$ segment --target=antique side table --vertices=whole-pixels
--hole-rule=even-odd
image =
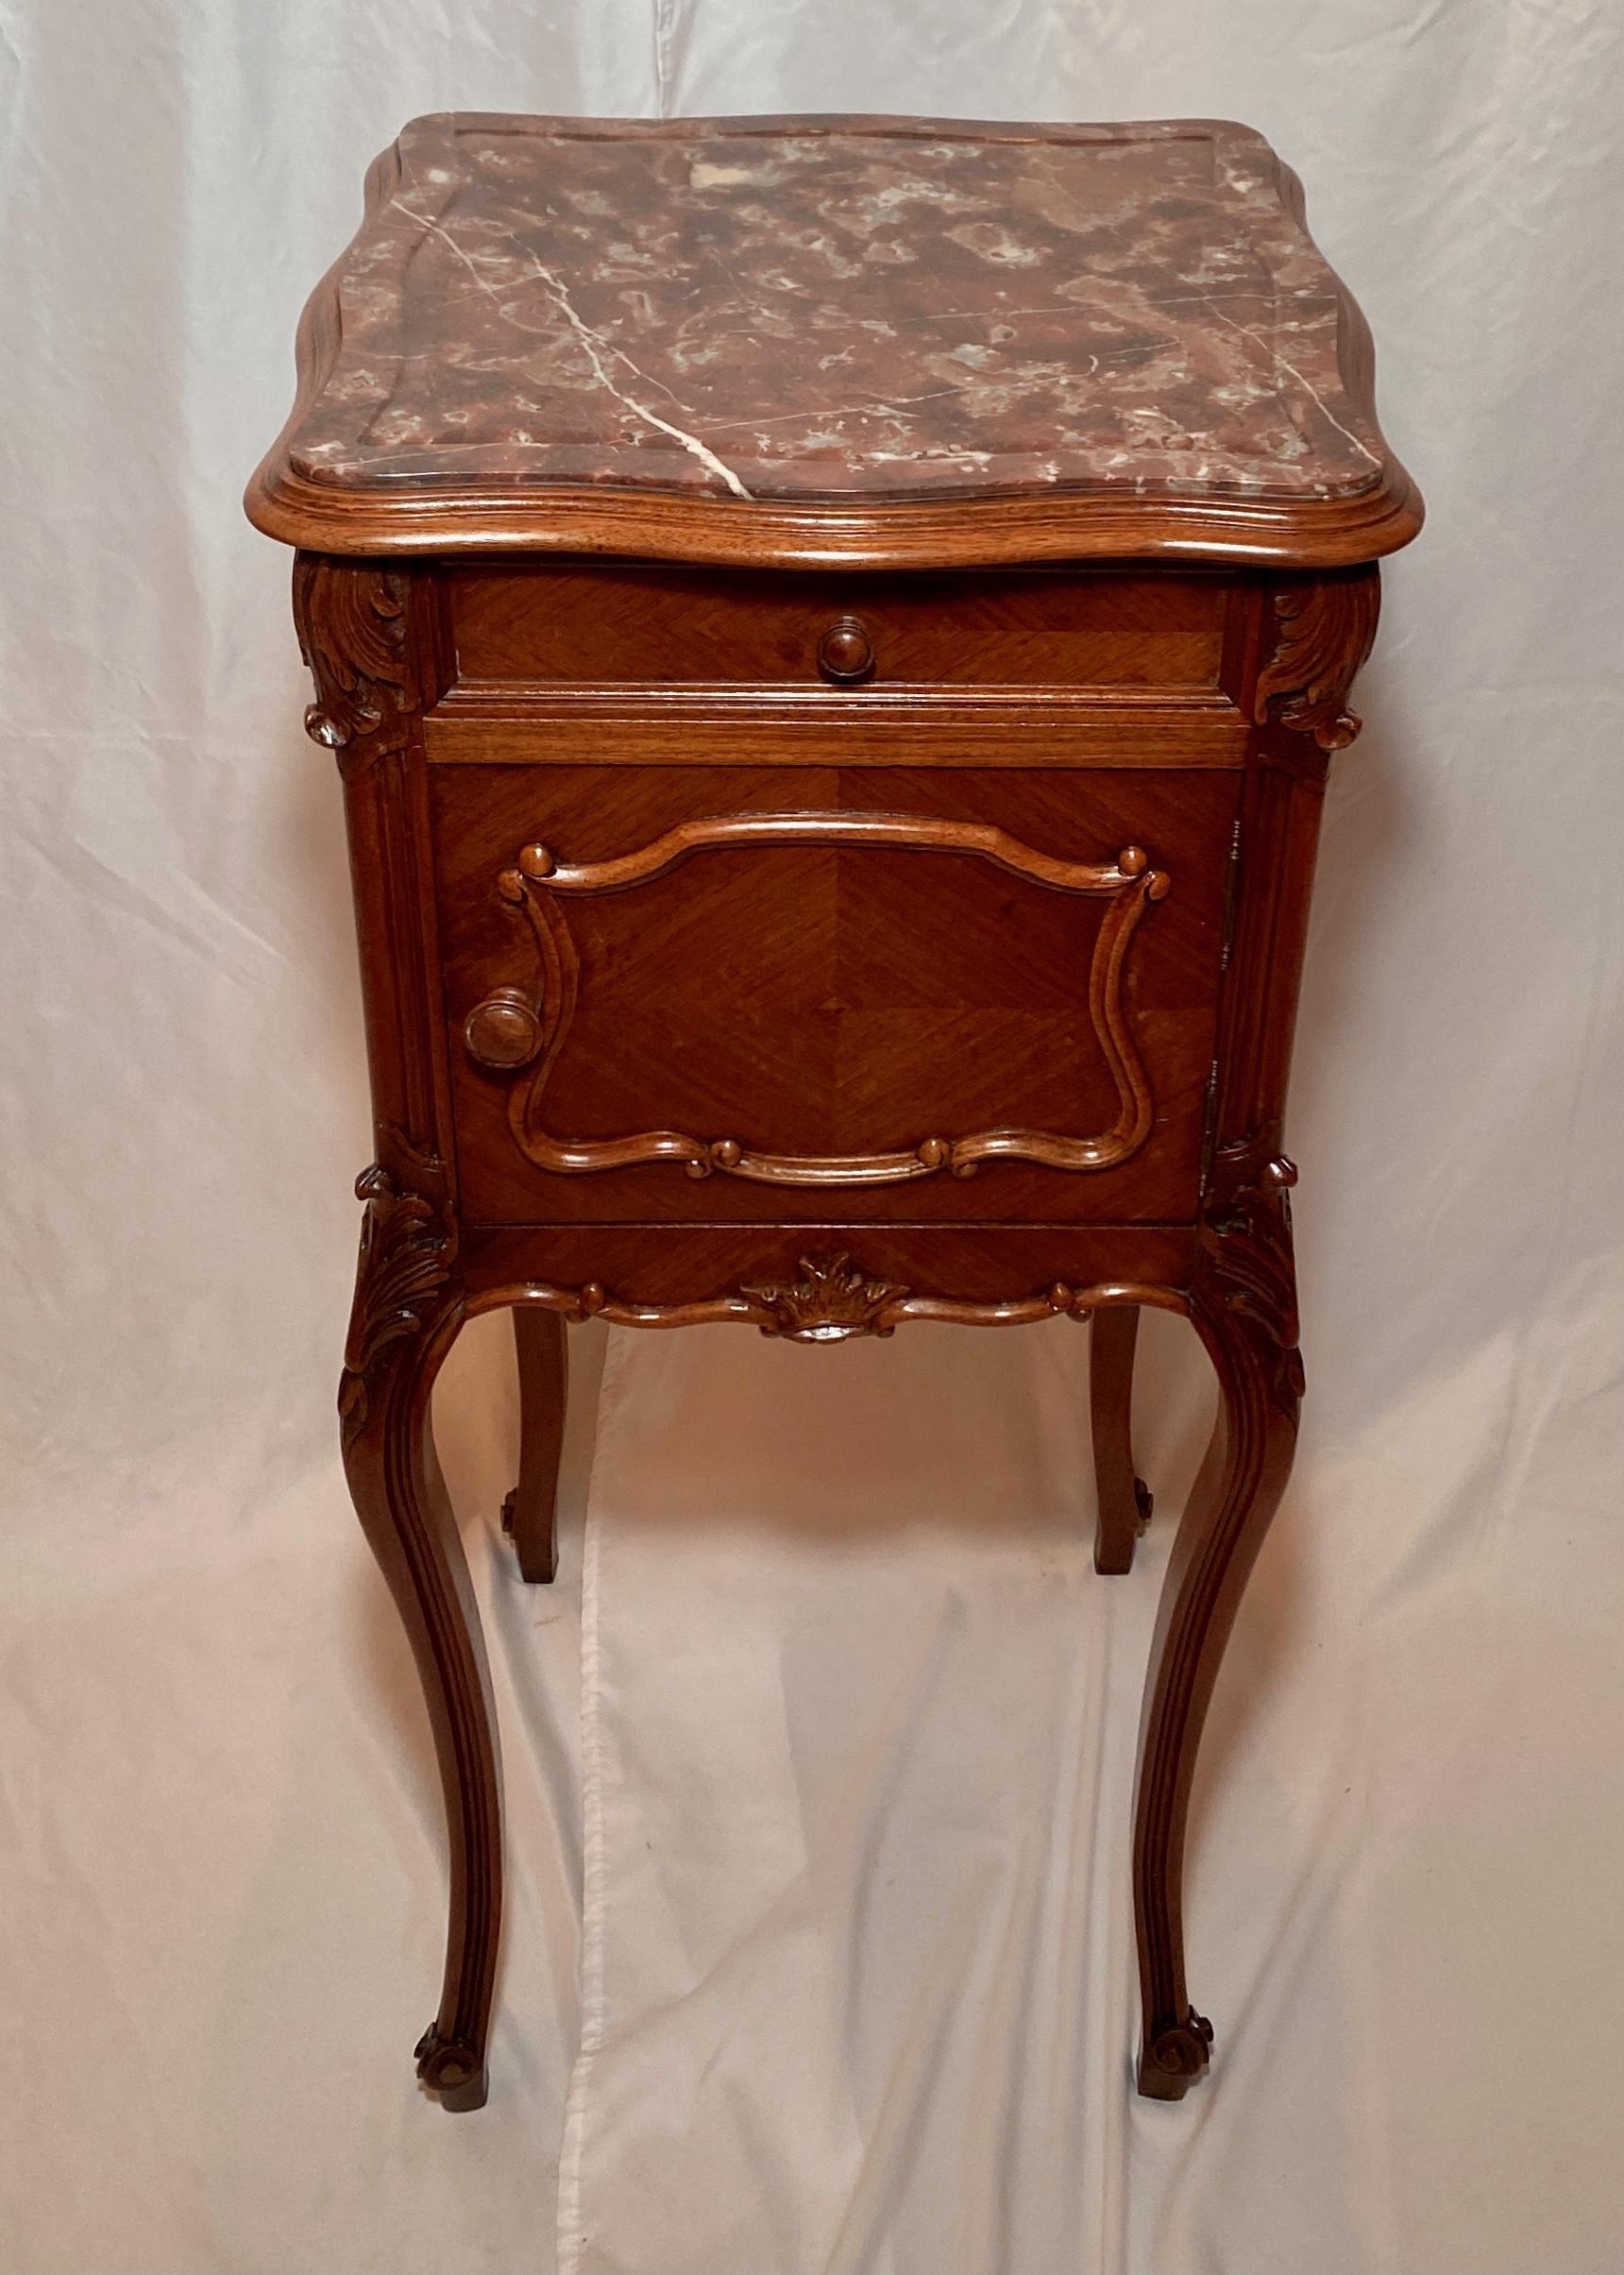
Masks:
[[[1149,1503],[1128,1450],[1137,1308],[1187,1315],[1217,1370],[1221,1414],[1166,1578],[1142,1724],[1134,1870],[1142,2005],[1142,2091],[1176,2098],[1207,2066],[1211,2030],[1187,1998],[1180,1918],[1183,1831],[1196,1740],[1238,1596],[1288,1472],[1302,1384],[1281,1115],[1327,757],[1358,731],[1345,702],[1378,620],[1378,560],[1415,535],[1421,502],[1376,427],[1366,327],[1305,233],[1297,181],[1254,131],[1213,121],[1064,127],[834,117],[635,123],[451,114],[417,120],[370,170],[364,227],[306,309],[296,410],[247,494],[255,524],[296,548],[294,609],[317,693],[306,725],[339,756],[353,867],[376,1129],[339,1411],[353,1497],[411,1636],[435,1732],[450,1836],[450,1926],[443,1997],[418,2068],[449,2107],[482,2101],[501,1876],[498,1755],[479,1624],[429,1432],[431,1384],[463,1319],[513,1308],[524,1400],[520,1481],[505,1513],[526,1577],[550,1579],[567,1321],[743,1325],[808,1344],[937,1321],[985,1327],[1089,1317],[1100,1571],[1125,1572]]]

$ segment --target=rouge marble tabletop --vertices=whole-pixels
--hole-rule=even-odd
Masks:
[[[848,116],[630,123],[447,112],[414,121],[372,169],[364,224],[306,311],[298,404],[248,495],[254,519],[293,542],[357,552],[528,543],[731,558],[985,558],[1108,552],[1176,552],[1322,562],[1372,558],[1413,535],[1419,504],[1376,425],[1363,320],[1305,231],[1296,179],[1254,130],[1216,120],[1029,127]],[[1030,542],[1015,543],[1009,508],[1024,505]]]

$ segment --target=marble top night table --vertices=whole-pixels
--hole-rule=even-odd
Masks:
[[[450,1836],[450,1927],[443,1995],[418,2069],[449,2107],[481,2103],[500,1906],[499,1772],[479,1624],[429,1433],[430,1386],[463,1319],[512,1308],[523,1386],[520,1480],[504,1514],[526,1576],[550,1579],[567,1321],[740,1325],[808,1344],[939,1322],[991,1327],[1088,1317],[1100,1571],[1125,1572],[1150,1503],[1129,1453],[1129,1391],[1139,1307],[1185,1314],[1217,1370],[1220,1424],[1172,1552],[1142,1723],[1134,1865],[1145,2094],[1176,2098],[1207,2066],[1211,2031],[1187,1996],[1180,1921],[1183,1828],[1197,1736],[1239,1593],[1287,1476],[1302,1384],[1281,1115],[1327,757],[1358,731],[1345,699],[1377,625],[1378,561],[1420,527],[1420,501],[1376,427],[1367,330],[1305,232],[1297,181],[1254,131],[1220,121],[1037,127],[842,116],[645,123],[448,114],[415,121],[370,170],[364,223],[305,312],[296,410],[247,494],[257,526],[295,547],[295,615],[317,695],[307,726],[339,758],[352,860],[376,1130],[339,1405],[347,1478],[414,1644],[437,1742]]]

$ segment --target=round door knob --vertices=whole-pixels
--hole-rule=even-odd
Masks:
[[[874,653],[871,638],[861,620],[851,615],[836,620],[822,634],[818,650],[819,668],[825,678],[838,684],[851,684],[866,678],[874,667]]]
[[[499,989],[480,1002],[467,1015],[464,1027],[465,1041],[471,1056],[482,1064],[497,1070],[511,1070],[524,1065],[537,1054],[544,1037],[540,1019],[533,1005],[516,989]]]

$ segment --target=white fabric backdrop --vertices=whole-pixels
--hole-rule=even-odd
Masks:
[[[0,2158],[0,2265],[18,2275],[345,2275],[549,2268],[579,1995],[583,1505],[600,1338],[582,1336],[562,1580],[525,1590],[492,1539],[514,1422],[499,1321],[473,1331],[447,1371],[443,1435],[488,1617],[507,1760],[513,1894],[490,2109],[454,2120],[414,2098],[406,2055],[433,2001],[441,1908],[438,1806],[406,1653],[342,1495],[330,1413],[366,1128],[336,785],[303,738],[284,556],[246,530],[236,495],[287,405],[297,304],[356,220],[362,166],[413,111],[451,107],[687,112],[828,108],[1073,117],[1231,113],[1262,127],[1305,176],[1315,233],[1373,319],[1388,432],[1428,492],[1430,526],[1389,573],[1387,624],[1328,806],[1293,1117],[1310,1391],[1298,1473],[1235,1637],[1199,1793],[1190,1926],[1194,1993],[1221,2029],[1215,2077],[1176,2110],[1129,2097],[1131,1954],[1123,1857],[1140,1669],[1166,1531],[1129,1581],[1091,1579],[1079,1451],[1082,1336],[1066,1327],[803,1354],[721,1333],[612,1345],[586,1542],[588,2035],[571,2097],[562,2216],[566,2265],[667,2271],[1394,2270],[1394,2275],[1570,2275],[1624,2262],[1616,2050],[1624,2029],[1620,1793],[1621,976],[1616,264],[1620,9],[1606,0],[907,2],[285,0],[2,0],[6,672],[6,1584],[0,1607],[0,1978],[14,2047]],[[1193,1466],[1207,1395],[1175,1322],[1151,1322],[1143,1461],[1170,1512]]]

